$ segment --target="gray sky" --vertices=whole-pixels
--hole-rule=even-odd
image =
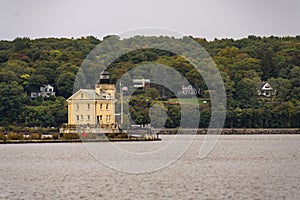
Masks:
[[[156,27],[169,29],[177,31],[185,35],[191,35],[199,37],[204,37],[208,39],[221,38],[239,38],[251,35],[267,36],[271,35],[284,36],[289,35],[291,36],[300,35],[300,0],[168,0],[82,0],[0,0],[0,22],[1,26],[0,39],[13,39],[16,37],[28,37],[32,38],[49,37],[78,37],[91,35],[101,38],[109,34],[117,34],[122,32],[144,27]]]

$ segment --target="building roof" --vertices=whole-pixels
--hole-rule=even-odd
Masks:
[[[67,99],[67,101],[69,100],[73,100],[75,96],[76,98],[77,94],[82,92],[83,93],[91,100],[103,100],[106,98],[102,95],[100,95],[95,91],[97,90],[91,89],[81,89],[79,90]]]
[[[269,83],[265,82],[263,82],[260,86],[260,90],[273,90],[273,89]]]
[[[99,74],[101,75],[110,75],[110,73],[104,70],[104,71]]]
[[[41,86],[43,87],[47,88],[45,87],[49,87],[53,88],[54,87],[49,84],[44,84],[46,85]]]

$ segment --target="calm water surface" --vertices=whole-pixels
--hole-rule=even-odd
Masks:
[[[166,168],[151,173],[141,174],[130,174],[116,171],[105,166],[93,158],[82,144],[20,144],[0,145],[0,199],[221,199],[300,199],[300,135],[245,135],[241,136],[222,136],[213,151],[204,159],[198,158],[198,152],[204,137],[199,135],[187,152],[173,164]],[[162,146],[171,140],[173,136],[162,136],[163,141],[151,143],[140,142],[136,143],[122,143],[121,146],[127,149],[144,149]]]

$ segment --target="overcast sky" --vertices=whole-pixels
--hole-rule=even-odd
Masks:
[[[117,34],[131,30],[144,27],[156,27],[174,30],[186,35],[191,35],[199,37],[204,37],[210,40],[216,38],[241,38],[250,35],[268,36],[272,35],[281,36],[291,36],[300,35],[300,0],[168,0],[82,0],[0,0],[0,39],[13,39],[17,37],[28,37],[32,38],[49,37],[78,37],[91,35],[101,38],[109,34]]]

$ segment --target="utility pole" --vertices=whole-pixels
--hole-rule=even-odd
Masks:
[[[123,124],[123,90],[121,80],[119,84],[120,86],[120,98],[121,110],[120,119],[121,117],[120,121],[121,125]]]

